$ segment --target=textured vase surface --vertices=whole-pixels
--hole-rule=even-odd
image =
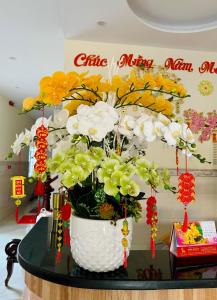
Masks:
[[[95,220],[80,218],[76,216],[72,215],[70,222],[71,247],[72,255],[76,263],[81,267],[90,271],[101,272],[113,271],[123,265],[123,261],[124,255],[123,251],[122,240],[123,236],[121,231],[123,223],[123,219],[117,221],[116,225],[112,225],[109,220]],[[131,216],[126,220],[128,220],[129,235],[127,236],[128,242],[127,257],[129,254],[132,239],[133,223]]]

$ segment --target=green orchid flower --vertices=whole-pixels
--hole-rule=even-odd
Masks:
[[[111,180],[118,186],[120,186],[121,177],[122,179],[125,175],[124,173],[119,170],[115,171],[114,171],[111,176]]]
[[[116,184],[113,180],[109,179],[108,178],[105,182],[104,187],[104,191],[107,195],[114,196],[114,197],[118,194],[119,190]]]
[[[138,184],[134,181],[130,179],[126,176],[125,176],[121,178],[120,185],[121,183],[120,191],[123,196],[129,195],[133,197],[137,197],[138,196],[140,192],[140,188]]]
[[[81,167],[85,170],[90,173],[91,172],[92,172],[95,166],[94,162],[93,161],[90,156],[86,153],[79,153],[77,154],[76,155],[74,160],[75,162],[75,164]]]
[[[96,162],[96,165],[100,164],[102,160],[105,156],[105,152],[102,148],[98,147],[91,147],[87,152],[87,153],[91,158],[93,160]]]

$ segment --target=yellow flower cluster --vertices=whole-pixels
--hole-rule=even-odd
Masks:
[[[183,240],[183,244],[201,244],[209,242],[207,240],[207,239],[202,237],[200,232],[195,224],[196,223],[190,223],[188,229],[185,234],[184,232]]]
[[[153,74],[153,71],[147,71],[141,76],[136,74],[134,70],[132,70],[129,75],[125,76],[114,75],[111,81],[103,80],[102,75],[92,75],[88,76],[87,72],[80,74],[73,72],[66,73],[59,71],[50,76],[43,77],[40,82],[40,94],[35,98],[25,98],[23,102],[23,110],[28,111],[41,105],[58,105],[63,101],[69,100],[64,107],[69,110],[71,115],[75,114],[78,106],[81,104],[93,105],[97,101],[106,99],[109,93],[114,93],[116,96],[116,106],[119,107],[132,104],[145,107],[157,112],[161,112],[168,116],[172,116],[173,110],[172,97],[186,97],[186,92],[182,84],[178,83],[173,79],[160,73]]]

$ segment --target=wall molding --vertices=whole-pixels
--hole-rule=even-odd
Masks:
[[[190,172],[196,177],[217,177],[217,169],[190,169]],[[170,175],[173,176],[177,176],[177,172],[175,168],[169,168]],[[184,173],[185,171],[185,169],[179,169],[179,174]]]

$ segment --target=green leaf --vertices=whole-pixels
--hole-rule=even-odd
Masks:
[[[102,204],[107,201],[106,195],[104,191],[103,186],[100,186],[97,190],[94,196],[95,200],[96,200],[97,204]]]

